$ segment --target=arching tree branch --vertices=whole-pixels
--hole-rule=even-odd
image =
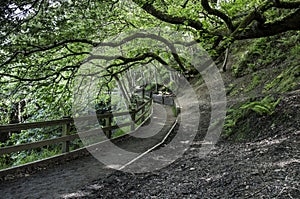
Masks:
[[[262,26],[255,26],[255,24],[252,25],[248,30],[241,33],[234,37],[238,40],[256,38],[263,37],[275,35],[280,33],[292,30],[300,30],[300,9],[297,9],[296,11],[280,20],[278,20],[274,22],[267,23]]]
[[[65,40],[51,44],[47,46],[42,46],[36,47],[33,49],[28,50],[26,49],[17,51],[12,54],[7,60],[2,63],[1,63],[0,67],[2,67],[6,65],[11,63],[14,59],[16,59],[18,55],[21,55],[28,56],[35,53],[42,52],[57,48],[58,47],[63,46],[70,43],[81,43],[88,44],[94,46],[94,47],[98,45],[98,43],[85,39],[72,39],[68,40]]]
[[[229,17],[224,13],[216,9],[213,9],[209,4],[208,0],[201,0],[201,4],[204,9],[208,12],[208,14],[214,15],[222,19],[226,24],[228,28],[231,32],[234,31],[234,27],[230,18],[231,17]]]
[[[172,24],[185,25],[189,26],[197,30],[201,30],[206,32],[206,31],[203,27],[202,23],[200,21],[189,19],[185,17],[182,17],[170,15],[155,8],[151,3],[147,2],[143,4],[140,0],[133,0],[133,2],[134,2],[141,6],[142,9],[153,16],[165,22],[167,22]]]
[[[283,1],[277,0],[279,1],[275,1],[274,6],[274,7],[279,8],[288,9],[292,9],[299,8],[300,6],[300,2],[299,0],[297,1],[291,2]]]

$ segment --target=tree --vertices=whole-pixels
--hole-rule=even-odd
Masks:
[[[192,34],[195,41],[201,43],[216,60],[235,41],[269,36],[288,31],[300,30],[300,0],[231,0],[226,1],[192,0],[180,0],[176,1],[166,0],[134,0],[130,1],[118,0],[91,0],[87,2],[72,0],[27,0],[23,1],[15,0],[6,2],[1,0],[0,9],[0,43],[1,47],[0,54],[0,75],[1,103],[7,107],[14,102],[10,98],[21,100],[27,98],[31,103],[31,109],[26,111],[51,110],[48,114],[53,114],[53,107],[55,107],[56,115],[68,114],[69,109],[64,108],[71,98],[70,89],[74,77],[78,69],[90,55],[91,50],[109,36],[117,35],[123,31],[149,27],[164,27]],[[162,61],[161,54],[154,52],[150,52],[145,49],[142,54],[134,53],[127,57],[118,58],[125,65],[137,63],[143,61]],[[185,73],[193,70],[182,63],[183,57],[173,56],[178,65],[175,69]],[[112,75],[124,72],[129,68],[119,66]]]

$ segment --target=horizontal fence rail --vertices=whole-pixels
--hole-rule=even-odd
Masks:
[[[1,147],[0,150],[0,155],[3,155],[25,150],[28,150],[42,147],[54,144],[62,144],[62,153],[69,152],[70,148],[70,142],[76,139],[86,137],[95,136],[97,131],[98,133],[101,128],[109,140],[112,136],[112,131],[123,127],[130,126],[130,130],[134,131],[136,127],[136,123],[140,121],[145,121],[146,115],[151,113],[152,103],[152,99],[148,99],[144,102],[134,110],[114,113],[109,112],[102,114],[97,114],[97,119],[103,119],[106,121],[104,126],[100,128],[80,133],[70,134],[71,124],[75,123],[73,118],[65,118],[57,120],[38,122],[16,124],[0,125],[0,133],[5,133],[31,129],[48,127],[55,126],[62,126],[62,136],[60,137],[34,142],[15,145],[11,146]],[[112,125],[112,118],[129,115],[133,118],[131,122],[126,122],[116,125]],[[74,118],[78,121],[87,121],[90,119],[95,118],[95,116],[82,116],[84,117]]]
[[[63,119],[48,121],[39,122],[25,123],[15,124],[1,125],[0,128],[0,133],[16,131],[26,130],[30,129],[47,127],[54,126],[63,125],[68,123],[72,123],[73,121],[73,119],[69,118],[63,118]]]

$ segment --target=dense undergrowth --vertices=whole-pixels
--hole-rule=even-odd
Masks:
[[[38,160],[43,159],[57,155],[62,153],[62,144],[53,144],[45,147],[28,150],[25,150],[4,155],[0,156],[0,169],[3,169],[24,164]],[[0,147],[4,147],[17,145],[40,141],[60,137],[62,132],[61,128],[51,128],[49,127],[44,129],[33,129],[21,131],[21,133],[12,133],[8,141],[0,144]],[[70,143],[70,149],[71,151],[79,148],[83,146],[82,142],[78,139],[76,139]],[[74,133],[74,129],[73,131],[70,133]]]
[[[232,81],[227,84],[227,94],[229,98],[235,98],[246,99],[241,102],[231,105],[228,111],[222,138],[238,141],[246,140],[251,137],[253,139],[259,135],[260,128],[253,132],[253,123],[249,122],[256,119],[258,122],[263,118],[267,118],[272,121],[276,114],[280,114],[280,110],[284,116],[283,109],[276,109],[279,105],[284,106],[284,102],[281,102],[281,97],[286,93],[300,89],[300,35],[296,33],[285,33],[280,35],[248,41],[244,41],[236,44],[232,49],[229,66],[231,70]],[[270,130],[272,125],[277,125],[276,122],[284,123],[291,118],[287,117],[283,118],[281,117],[280,121],[274,121],[270,126]]]

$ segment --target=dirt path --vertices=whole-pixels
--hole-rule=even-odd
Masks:
[[[203,149],[200,142],[207,127],[207,120],[209,120],[209,112],[202,106],[203,114],[198,134],[190,149],[180,158],[172,164],[158,171],[140,174],[133,174],[121,172],[115,172],[106,178],[99,179],[85,186],[81,191],[85,192],[84,196],[73,198],[223,198],[299,198],[300,192],[300,94],[296,92],[283,97],[282,101],[276,109],[272,116],[264,117],[256,117],[245,119],[252,127],[250,132],[257,135],[256,139],[249,140],[241,143],[222,142],[215,146],[213,150],[206,156],[202,156]]]
[[[210,116],[209,107],[200,107],[202,111],[199,131],[191,147],[178,159],[168,166],[156,171],[137,174],[112,170],[106,168],[91,156],[40,172],[36,175],[21,179],[15,182],[4,182],[0,185],[1,197],[6,198],[131,198],[299,198],[300,192],[300,124],[299,112],[300,102],[300,95],[296,93],[285,97],[272,117],[277,122],[274,126],[267,122],[271,118],[256,118],[256,120],[249,120],[253,126],[253,132],[260,132],[260,136],[255,139],[240,143],[221,142],[206,156],[202,156],[203,149],[201,141],[207,129]],[[291,119],[287,121],[281,120],[283,115]]]
[[[201,148],[194,146],[181,158],[169,166],[159,171],[150,173],[140,174],[134,174],[119,172],[115,172],[106,178],[101,179],[93,182],[81,189],[85,194],[84,196],[75,198],[299,198],[300,178],[300,131],[295,132],[288,132],[284,135],[255,142],[243,144],[225,144],[218,146],[204,158],[201,155]]]
[[[221,142],[206,156],[202,156],[203,149],[200,142],[207,127],[207,121],[209,118],[209,112],[204,109],[198,135],[190,149],[180,158],[170,165],[158,171],[139,174],[135,174],[117,171],[106,177],[96,180],[92,183],[87,184],[86,186],[74,194],[85,193],[81,196],[72,198],[189,198],[291,198],[299,198],[300,192],[300,117],[299,109],[300,105],[300,97],[299,93],[294,93],[283,98],[282,102],[271,117],[276,123],[272,126],[270,118],[266,117],[258,118],[254,121],[250,120],[253,127],[252,131],[258,135],[256,139],[240,143]],[[281,119],[286,119],[288,117],[288,121]]]
[[[105,178],[114,171],[98,160],[96,153],[95,157],[91,155],[86,157],[82,157],[73,161],[37,172],[29,176],[22,178],[18,178],[12,181],[2,181],[0,184],[0,198],[6,199],[37,198],[67,198],[84,195],[84,192],[76,192],[84,187],[85,185],[90,183],[94,180],[102,178]],[[146,138],[148,139],[143,139],[143,144],[137,144],[141,138],[129,137],[113,142],[119,147],[139,153],[145,151],[150,147],[158,143],[169,130],[175,120],[171,108],[169,107],[156,104],[153,110],[153,115],[151,119],[151,129],[155,129],[158,133],[153,136],[153,131],[150,131],[146,128],[142,127],[132,135]],[[111,150],[107,149],[105,145],[103,145],[102,150],[101,147],[97,148],[103,152],[98,154],[104,157],[112,157]],[[127,160],[126,158],[124,164]]]

